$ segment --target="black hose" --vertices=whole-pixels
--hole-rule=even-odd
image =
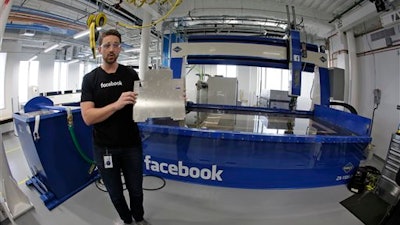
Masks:
[[[359,115],[358,114],[355,108],[349,104],[342,102],[330,101],[330,105],[335,105],[342,106],[346,108],[348,110],[353,114]]]
[[[371,120],[371,124],[369,130],[369,135],[373,134],[372,133],[372,131],[374,119],[376,109],[379,107],[379,104],[375,104],[375,108],[374,106]]]
[[[162,181],[162,185],[160,187],[152,188],[143,188],[143,190],[150,191],[160,190],[161,189],[165,187],[166,183],[165,179],[160,176],[154,175],[144,175],[144,177],[154,177],[160,179]]]
[[[159,176],[155,175],[143,175],[143,177],[155,177],[161,180],[162,181],[162,185],[160,187],[152,188],[147,188],[143,187],[143,190],[148,191],[154,191],[159,190],[165,187],[166,183],[165,179]],[[107,192],[107,190],[104,184],[102,179],[101,178],[95,181],[95,185],[99,190],[103,192]],[[123,190],[126,190],[126,187],[124,187]],[[122,174],[121,172],[121,176],[123,176]],[[125,185],[125,183],[122,184]]]

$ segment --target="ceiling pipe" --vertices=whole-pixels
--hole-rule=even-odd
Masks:
[[[7,20],[11,22],[10,23],[20,22],[31,24],[33,23],[47,25],[55,27],[59,27],[61,29],[68,28],[74,30],[75,32],[83,30],[87,27],[85,26],[80,24],[72,23],[52,18],[50,18],[43,16],[35,15],[24,13],[11,12]]]
[[[56,19],[61,21],[79,25],[85,27],[86,27],[86,24],[81,22],[63,17],[53,14],[42,11],[36,10],[29,8],[17,6],[12,6],[12,12],[19,12],[29,14],[36,15],[44,17],[51,19]],[[142,21],[142,20],[129,12],[121,8],[115,8],[114,6],[106,4],[107,3],[100,3],[103,4],[103,9],[104,9],[113,14],[115,14],[129,21],[134,23],[136,25],[141,25]],[[88,15],[89,13],[83,10],[70,6],[68,6],[68,9],[75,11],[84,15]],[[49,3],[58,6],[63,7],[66,5],[65,4],[57,1],[51,0],[43,0]],[[88,2],[93,4],[97,6],[97,0],[85,0]],[[118,13],[118,9],[120,11],[124,10],[123,13],[119,12]]]
[[[41,1],[49,3],[55,5],[59,6],[63,8],[68,9],[72,11],[77,12],[84,15],[88,14],[88,12],[84,10],[74,7],[68,4],[65,4],[65,3],[53,0],[41,0]]]
[[[113,14],[115,14],[131,22],[135,25],[140,26],[143,24],[143,20],[131,13],[127,10],[123,8],[120,4],[122,3],[122,0],[119,0],[119,3],[117,3],[113,5],[108,4],[102,1],[99,3],[101,4],[100,6],[103,10],[107,10],[109,12]],[[88,2],[96,5],[97,6],[99,1],[97,0],[85,0]],[[157,32],[152,29],[150,30],[151,34],[157,37],[158,37]]]
[[[106,3],[102,1],[99,3],[101,4],[100,6],[103,10],[107,10],[108,12],[116,14],[121,17],[129,21],[134,23],[136,25],[142,25],[143,21],[138,17],[134,15],[125,9],[120,6],[120,3],[119,3],[112,5]],[[98,6],[98,0],[86,0],[86,1],[95,5]]]
[[[363,2],[366,0],[359,0],[356,2],[351,6],[341,13],[337,15],[331,20],[328,22],[331,23],[335,21],[335,20],[339,19],[345,14],[357,6],[358,6]]]
[[[41,17],[45,17],[49,19],[53,19],[78,25],[82,26],[86,26],[86,24],[77,22],[74,20],[64,17],[54,14],[43,11],[37,10],[30,8],[22,7],[13,5],[11,11],[12,12],[25,14],[32,15],[36,15]]]

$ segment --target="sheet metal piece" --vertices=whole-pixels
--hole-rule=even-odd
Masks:
[[[184,81],[184,79],[172,79],[172,70],[166,69],[161,69],[157,70],[150,70],[146,72],[144,81],[136,81],[134,85],[134,91],[138,93],[137,101],[133,108],[133,119],[137,122],[143,122],[150,118],[156,118],[169,117],[175,120],[183,120],[185,116]]]

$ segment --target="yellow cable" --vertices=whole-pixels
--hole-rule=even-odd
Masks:
[[[92,21],[94,21],[96,16],[94,14],[90,14],[88,17],[87,21],[86,22],[88,28],[90,28],[90,23],[91,25]]]
[[[154,4],[156,0],[150,0],[148,3],[147,0],[146,1],[146,3],[150,5]]]
[[[160,0],[160,3],[161,5],[167,2],[168,1],[170,3],[171,3],[170,0],[164,0]]]
[[[93,22],[90,25],[90,33],[89,35],[90,47],[92,51],[93,57],[93,59],[96,59],[96,43],[95,36],[96,28],[95,21],[91,21]]]
[[[97,14],[94,19],[96,27],[101,27],[105,25],[107,21],[107,18],[105,14],[101,12]]]
[[[119,25],[126,28],[131,29],[139,29],[151,27],[166,19],[182,2],[182,0],[176,0],[175,3],[169,11],[163,16],[157,20],[148,24],[140,26],[125,24],[127,23],[117,22],[117,25]]]
[[[136,3],[136,0],[134,0],[133,3],[134,5],[138,7],[142,7],[144,4],[145,2],[146,4],[146,0],[138,0],[139,2],[139,4]]]

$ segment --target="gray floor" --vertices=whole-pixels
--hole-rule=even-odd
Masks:
[[[213,187],[167,180],[165,188],[155,191],[145,191],[145,217],[154,225],[185,225],[189,224],[226,225],[287,225],[291,224],[300,225],[363,225],[360,221],[342,206],[338,203],[353,194],[344,185],[321,188],[290,190],[255,190]],[[6,154],[12,174],[22,190],[28,197],[35,207],[16,219],[17,225],[113,225],[121,223],[106,193],[101,191],[93,184],[78,193],[59,206],[50,211],[45,207],[36,191],[27,187],[24,182],[30,174],[17,137],[12,133],[6,133],[3,138]],[[147,177],[144,183],[144,187],[155,187],[161,184],[156,178]],[[12,224],[5,220],[2,225]]]

